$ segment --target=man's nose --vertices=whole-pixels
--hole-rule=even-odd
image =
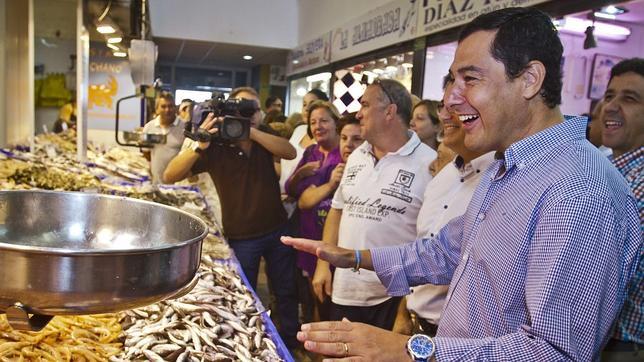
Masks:
[[[612,113],[617,112],[619,107],[618,108],[617,96],[609,101],[605,101],[602,111],[604,114],[605,112]]]
[[[462,88],[454,84],[454,85],[449,86],[445,89],[444,104],[447,110],[451,111],[454,106],[461,104],[464,100],[462,92]]]

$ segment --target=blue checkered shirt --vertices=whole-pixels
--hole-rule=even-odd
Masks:
[[[625,288],[637,265],[636,256],[642,242],[636,203],[623,178],[607,158],[585,140],[586,118],[575,117],[515,143],[486,171],[464,215],[449,222],[435,238],[419,240],[403,246],[372,249],[371,254],[375,270],[390,294],[396,296],[408,294],[410,286],[422,284],[451,284],[436,339],[436,360],[552,361],[569,360],[596,360],[624,300]]]
[[[643,284],[644,278],[644,248],[640,248],[639,257],[639,266],[634,277],[631,280],[628,289],[628,296],[619,315],[613,337],[619,340],[638,343],[644,345],[644,288]],[[640,146],[639,148],[615,158],[611,158],[612,161],[625,178],[638,202],[640,221],[640,225],[644,231],[644,146]]]

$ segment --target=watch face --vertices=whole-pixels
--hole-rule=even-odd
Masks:
[[[428,336],[422,335],[414,335],[409,342],[409,349],[413,354],[415,359],[427,359],[433,355],[434,351],[434,345],[432,340]]]

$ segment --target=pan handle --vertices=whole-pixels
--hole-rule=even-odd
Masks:
[[[177,299],[187,294],[195,287],[199,280],[198,274],[196,274],[190,282],[180,289],[165,299],[167,300],[170,299]]]
[[[45,327],[54,316],[34,314],[30,317],[26,307],[21,303],[18,302],[7,308],[5,311],[8,321],[11,327],[16,330],[29,331],[39,331]]]

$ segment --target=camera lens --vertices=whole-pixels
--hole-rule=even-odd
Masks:
[[[230,122],[228,122],[225,126],[225,131],[226,135],[230,138],[239,138],[243,135],[244,131],[244,128],[241,122],[237,120]]]

